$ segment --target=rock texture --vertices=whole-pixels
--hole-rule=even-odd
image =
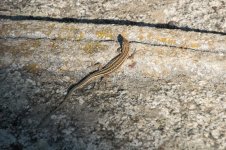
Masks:
[[[51,0],[47,1],[43,0],[2,0],[0,8],[1,14],[14,15],[27,15],[38,16],[65,17],[79,18],[100,19],[117,19],[137,21],[152,23],[172,23],[177,26],[193,28],[206,30],[213,31],[217,31],[226,32],[226,2],[223,0],[210,0],[206,1],[198,0],[195,1],[191,0],[161,0],[157,1],[149,0],[116,0],[112,1],[104,0],[66,0]]]
[[[0,8],[1,17],[0,26],[0,137],[0,149],[51,149],[55,150],[66,149],[173,149],[226,149],[226,131],[225,121],[226,117],[226,40],[224,24],[219,18],[225,18],[223,11],[224,1],[192,2],[187,0],[179,1],[172,0],[152,1],[145,0],[139,1],[82,1],[23,1],[2,1]],[[118,54],[117,50],[119,46],[117,39],[118,34],[125,36],[130,42],[130,51],[131,56],[118,71],[100,81],[94,81],[81,90],[75,92],[68,101],[62,104],[60,108],[48,118],[42,126],[38,126],[43,117],[61,101],[70,85],[77,82],[92,71],[97,69],[95,63],[106,64]],[[142,22],[147,24],[130,24],[109,24],[105,22],[97,23],[91,19],[112,19],[116,22],[123,20]],[[51,17],[63,18],[67,17],[87,19],[84,23],[62,21],[51,19]],[[34,18],[27,20],[20,16],[13,20],[11,16],[26,15],[38,16],[50,18],[38,20]],[[170,27],[179,27],[179,29],[170,29],[168,25],[158,29],[152,26],[156,23],[161,24],[169,22]],[[205,13],[204,17],[199,13],[200,9]],[[212,14],[212,9],[214,9],[216,14]],[[213,18],[209,23],[208,18]],[[197,28],[201,30],[189,30]]]
[[[191,27],[201,29],[212,30],[216,30],[224,32],[226,32],[226,5],[226,1],[222,0],[216,0],[218,1],[213,0],[203,1],[199,0],[195,1],[189,0],[183,0],[173,4],[173,7],[171,7],[165,10],[165,12],[167,15],[167,20],[175,21],[178,25],[183,26]]]

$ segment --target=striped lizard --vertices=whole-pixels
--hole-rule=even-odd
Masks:
[[[62,101],[51,111],[43,118],[38,126],[38,127],[53,113],[59,108],[59,106],[69,98],[73,92],[84,87],[87,84],[96,79],[104,76],[110,74],[118,69],[129,56],[129,41],[125,38],[119,34],[118,39],[121,40],[121,53],[114,58],[105,66],[101,69],[93,72],[85,77],[77,83],[72,85],[69,87],[66,95]]]

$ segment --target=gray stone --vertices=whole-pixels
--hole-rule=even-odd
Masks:
[[[115,23],[124,20],[149,23],[149,26],[122,25],[87,23],[43,21],[39,20],[20,20],[0,19],[0,128],[0,149],[12,148],[17,143],[25,149],[145,149],[225,149],[226,133],[225,129],[226,87],[226,61],[225,10],[223,1],[159,0],[160,1],[143,0],[139,1],[129,0],[114,1],[100,0],[87,1],[83,0],[75,1],[14,0],[14,1],[2,0],[0,8],[0,15],[20,15],[63,18],[67,17],[90,20],[94,19],[115,19]],[[116,37],[121,34],[129,40],[131,53],[137,51],[130,59],[126,60],[121,68],[100,82],[98,80],[89,84],[81,90],[74,92],[69,99],[47,118],[42,126],[37,127],[43,117],[56,107],[65,95],[69,86],[79,81],[88,74],[97,69],[96,63],[106,64],[118,54],[119,44]],[[189,29],[200,29],[200,31],[191,31],[150,27],[154,23]]]

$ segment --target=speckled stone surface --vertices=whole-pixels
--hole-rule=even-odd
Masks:
[[[170,20],[176,22],[177,25],[191,27],[200,29],[213,30],[219,31],[226,32],[226,1],[224,0],[209,0],[205,1],[199,0],[194,1],[190,0],[178,0],[177,2],[173,4],[173,6],[166,9],[165,10],[165,14],[167,14],[166,20]]]
[[[159,29],[150,27],[87,23],[63,23],[50,21],[24,20],[16,21],[1,19],[0,24],[0,135],[0,149],[50,150],[94,149],[125,149],[198,149],[226,149],[226,143],[226,111],[226,35],[218,34],[166,29]],[[86,18],[90,19],[97,18],[120,19],[153,23],[166,23],[171,20],[178,26],[185,26],[224,33],[224,22],[220,21],[223,16],[222,1],[192,2],[188,0],[178,1],[173,0],[151,1],[144,0],[140,1],[65,1],[19,1],[1,1],[0,15],[23,15]],[[120,69],[102,81],[94,81],[81,90],[77,91],[54,113],[50,116],[42,126],[36,127],[45,115],[58,104],[65,94],[69,85],[77,82],[91,72],[97,69],[95,63],[99,62],[104,65],[117,55],[119,46],[117,39],[118,34],[125,36],[130,42],[131,58],[127,60]],[[209,18],[213,18],[210,22],[198,12],[202,9]],[[212,14],[212,9],[219,13],[219,15]],[[216,22],[221,26],[215,26]]]
[[[136,21],[146,22],[151,23],[171,23],[177,26],[193,28],[206,30],[226,32],[226,4],[225,0],[209,0],[205,1],[199,0],[194,1],[192,0],[128,0],[116,0],[112,1],[106,0],[66,0],[47,0],[49,1],[41,0],[2,0],[0,8],[0,13],[10,15],[28,15],[37,16],[64,17],[82,18],[95,19],[117,19]]]

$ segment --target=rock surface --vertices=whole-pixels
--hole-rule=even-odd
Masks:
[[[226,46],[224,1],[210,1],[206,2],[186,0],[181,1],[169,0],[152,1],[147,0],[137,1],[130,0],[124,1],[108,1],[104,0],[98,1],[45,1],[41,0],[35,1],[22,0],[14,1],[3,0],[0,10],[0,69],[0,149],[55,149],[175,149],[226,149],[226,131]],[[43,117],[61,101],[70,85],[77,82],[92,71],[97,69],[94,63],[106,64],[118,54],[119,44],[117,40],[118,33],[124,35],[130,42],[130,50],[131,58],[127,60],[120,69],[102,81],[94,81],[83,89],[75,92],[56,112],[50,115],[42,126],[38,126]],[[61,18],[74,18],[87,19],[85,23],[71,22],[55,20],[50,17]],[[114,19],[116,24],[97,23],[92,19]],[[152,27],[155,23],[179,27],[175,29],[166,27],[156,28]],[[136,25],[127,23],[117,24],[123,20],[141,22]],[[31,20],[24,19],[18,15],[34,16]],[[48,17],[47,19],[36,20],[35,16]],[[19,16],[15,20],[11,16]]]

